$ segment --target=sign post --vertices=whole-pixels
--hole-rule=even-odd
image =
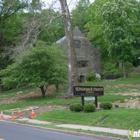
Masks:
[[[82,105],[84,106],[84,96],[81,96]]]
[[[104,94],[104,88],[101,86],[74,86],[73,88],[74,92],[74,96],[81,96],[82,104],[83,106],[84,104],[84,97],[87,96],[94,96],[95,98],[95,104],[97,108],[98,106],[98,101],[97,96],[103,96]]]
[[[95,104],[97,108],[98,106],[98,99],[96,95],[95,97]]]

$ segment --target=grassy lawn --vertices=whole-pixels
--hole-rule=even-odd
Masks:
[[[37,117],[38,118],[36,119],[49,121],[57,123],[65,123],[80,124],[92,126],[97,126],[114,128],[127,129],[134,128],[132,129],[139,130],[140,128],[140,110],[136,109],[115,108],[111,110],[100,110],[93,113],[86,113],[82,112],[78,113],[69,111],[69,109],[59,110],[50,111],[50,112],[43,114]],[[99,102],[108,101],[112,102],[119,101],[122,103],[127,99],[133,99],[138,98],[140,99],[139,95],[135,96],[131,93],[135,92],[140,93],[140,75],[133,76],[135,77],[124,79],[120,79],[116,81],[108,81],[88,82],[84,83],[81,85],[88,86],[104,86],[104,89],[105,95],[97,98]],[[0,104],[0,111],[2,110],[3,111],[18,108],[25,108],[31,106],[40,106],[44,105],[47,106],[50,102],[54,105],[58,105],[67,106],[68,104],[77,103],[81,103],[81,98],[77,97],[69,99],[63,99],[62,97],[62,93],[64,94],[66,90],[65,88],[62,92],[62,90],[52,95],[47,96],[46,98],[42,98],[41,95],[37,98],[29,98],[22,100],[18,102],[6,104]],[[28,88],[26,89],[16,89],[1,93],[0,94],[0,102],[4,99],[16,98],[17,96],[17,92],[21,90],[23,92],[23,96],[35,90],[35,88]],[[127,93],[129,92],[131,94],[127,94],[123,95],[123,93]]]
[[[140,111],[139,111],[135,109],[129,109],[119,108],[121,109],[103,110],[97,111],[93,113],[87,113],[79,112],[81,113],[73,112],[69,111],[68,109],[62,110],[51,111],[51,112],[38,116],[37,119],[42,120],[50,121],[53,122],[58,123],[75,124],[79,124],[93,126],[108,127],[112,128],[127,129],[133,128],[138,129],[140,128]]]
[[[45,98],[39,97],[41,98],[30,99],[30,98],[23,101],[18,102],[14,103],[6,104],[1,104],[0,106],[0,110],[5,110],[17,108],[25,108],[29,106],[34,106],[49,105],[47,104],[52,103],[54,105],[58,105],[67,106],[69,104],[77,103],[81,103],[81,97],[79,97],[68,99],[62,99],[61,95],[60,97],[52,96],[50,96]],[[133,97],[135,96],[130,96],[129,94],[129,96],[113,95],[107,95],[99,97],[98,96],[98,101],[100,102],[107,101],[114,102],[119,100],[120,102],[124,102],[125,99],[135,98],[138,96]]]

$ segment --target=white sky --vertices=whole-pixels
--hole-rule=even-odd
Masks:
[[[41,0],[48,3],[49,2],[49,3],[54,0]],[[94,2],[94,0],[89,0],[91,3]],[[73,0],[73,1],[77,1],[77,0]],[[70,0],[67,0],[67,1],[70,1]],[[72,0],[71,0],[72,1]]]
[[[56,8],[58,10],[59,7],[60,9],[60,4],[58,0],[42,0],[46,5],[46,7],[49,3],[49,5],[53,3],[54,3],[53,8]],[[67,0],[67,3],[69,7],[69,9],[73,9],[75,6],[74,2],[75,3],[79,0]],[[95,1],[93,0],[89,0],[91,3]]]

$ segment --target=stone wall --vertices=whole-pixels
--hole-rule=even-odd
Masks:
[[[101,55],[100,51],[98,47],[93,47],[92,45],[85,36],[81,32],[78,28],[77,26],[73,31],[74,38],[75,44],[74,42],[76,53],[76,54],[78,62],[78,75],[82,77],[81,81],[85,81],[88,73],[91,72],[97,73],[101,74],[102,69],[101,60]],[[64,36],[63,38],[62,38],[55,43],[60,44],[61,44],[62,47],[63,45],[63,49],[65,45],[66,47],[66,41]]]

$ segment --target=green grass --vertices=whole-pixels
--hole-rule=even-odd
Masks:
[[[0,105],[0,109],[3,110],[5,110],[17,108],[25,108],[31,106],[36,106],[49,105],[47,104],[52,103],[53,105],[57,105],[68,106],[66,105],[71,104],[76,102],[77,103],[81,103],[81,98],[66,99],[62,99],[61,95],[60,97],[57,97],[53,95],[54,96],[50,96],[43,98],[40,96],[40,99],[39,97],[37,98],[30,98],[20,102],[12,103],[8,104],[4,104]]]
[[[124,103],[124,100],[127,99],[134,99],[140,96],[133,96],[129,95],[125,96],[119,95],[106,95],[98,97],[98,101],[101,102],[108,101],[112,102],[112,103],[116,101],[121,101],[119,102]]]
[[[78,124],[93,126],[107,127],[114,128],[123,129],[127,129],[134,128],[135,130],[139,130],[140,126],[140,111],[136,109],[129,109],[119,108],[121,109],[103,110],[97,111],[93,113],[87,113],[79,112],[81,113],[73,112],[69,111],[68,109],[62,110],[58,110],[52,111],[42,115],[38,116],[37,119],[41,120],[50,121],[55,123]]]
[[[120,108],[116,109],[108,110],[103,110],[97,111],[93,113],[87,113],[79,112],[81,113],[72,112],[67,109],[63,110],[55,110],[41,115],[37,117],[37,119],[42,120],[51,121],[57,123],[67,123],[80,124],[94,126],[107,127],[124,129],[128,129],[132,128],[136,130],[140,130],[140,110],[135,109],[131,109]],[[119,101],[122,103],[126,100],[124,99],[129,99],[140,98],[140,96],[126,95],[124,96],[117,93],[126,93],[131,92],[131,93],[135,92],[139,93],[140,91],[140,74],[133,77],[124,79],[119,79],[115,81],[86,82],[81,84],[81,85],[88,86],[103,86],[104,88],[104,96],[97,97],[99,102],[107,101],[114,102]],[[77,97],[69,99],[63,99],[61,95],[65,93],[66,89],[62,89],[57,92],[43,98],[41,96],[37,98],[29,98],[19,102],[7,104],[0,104],[0,111],[5,111],[17,108],[26,108],[30,106],[40,106],[45,105],[47,106],[50,102],[54,105],[59,105],[66,106],[69,104],[77,103],[81,103],[81,97]],[[8,99],[16,97],[18,91],[22,91],[24,93],[22,94],[27,94],[35,90],[35,88],[29,88],[25,89],[16,89],[0,93],[0,101],[4,99]]]
[[[37,98],[27,99],[24,101],[13,103],[8,104],[4,104],[0,105],[0,109],[3,110],[7,110],[17,108],[25,108],[31,106],[36,106],[49,105],[47,104],[52,103],[54,105],[58,105],[67,106],[69,104],[77,103],[81,103],[81,97],[79,97],[68,99],[62,99],[62,97],[61,96],[56,98],[55,96],[48,96],[50,97],[42,98],[43,97]],[[133,99],[137,97],[136,95],[136,97],[132,96],[128,96],[114,95],[104,95],[106,96],[102,96],[98,97],[98,102],[110,101],[111,102],[119,101],[123,103],[125,99],[129,99],[131,98]],[[86,104],[86,101],[85,102]]]
[[[100,86],[101,85],[106,87],[107,86],[112,86],[121,85],[125,85],[134,84],[140,86],[139,84],[140,82],[140,74],[137,74],[133,76],[132,77],[123,79],[123,78],[115,80],[101,81],[89,82],[81,83],[81,85],[90,86]]]
[[[17,92],[22,91],[22,94],[27,94],[35,90],[35,88],[31,87],[29,88],[18,88],[6,91],[0,93],[0,101],[3,100],[3,99],[8,97],[9,98],[17,97]]]
[[[103,81],[89,82],[81,83],[81,85],[88,86],[103,86],[104,88],[105,95],[106,94],[118,93],[127,92],[132,92],[130,91],[134,92],[135,91],[140,92],[140,75],[138,74],[139,75],[135,75],[134,77],[123,79],[108,81]]]
[[[14,94],[16,95],[17,92],[22,91],[24,95],[25,94],[26,94],[35,90],[37,88],[31,87],[27,87],[29,88],[19,88],[13,89],[6,91],[1,92],[0,95],[6,95],[11,94],[9,95]]]

